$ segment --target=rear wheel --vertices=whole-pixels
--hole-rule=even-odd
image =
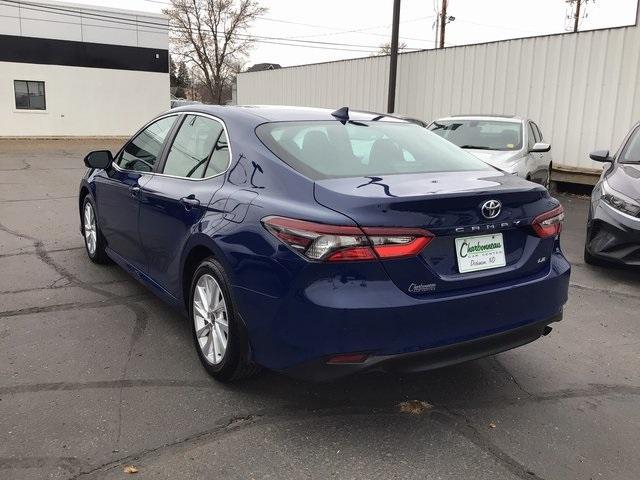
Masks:
[[[229,285],[221,265],[214,258],[208,258],[199,265],[193,276],[190,293],[190,313],[194,343],[201,362],[209,374],[219,381],[231,381],[250,376],[260,369],[249,360],[249,343],[244,327],[236,312],[229,291]]]
[[[110,262],[105,250],[106,243],[98,226],[94,202],[88,194],[84,199],[83,203],[82,216],[83,227],[82,229],[86,251],[89,258],[92,262],[99,264],[106,264]]]

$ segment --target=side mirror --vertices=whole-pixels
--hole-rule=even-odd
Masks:
[[[534,145],[529,151],[529,152],[536,153],[540,153],[549,152],[551,148],[551,145],[546,143],[538,142],[534,144]]]
[[[106,150],[99,150],[91,152],[85,156],[84,161],[85,165],[89,168],[100,169],[105,169],[110,166],[113,161],[113,157],[110,151]]]
[[[607,150],[598,150],[590,153],[589,157],[593,160],[599,162],[612,162],[613,159],[609,156],[609,151]]]

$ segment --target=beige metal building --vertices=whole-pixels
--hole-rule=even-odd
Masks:
[[[603,166],[589,160],[588,153],[597,148],[616,149],[631,125],[640,120],[640,28],[637,24],[632,26],[574,33],[559,34],[399,54],[395,111],[427,120],[454,114],[487,113],[514,114],[532,118],[538,123],[551,144],[554,161],[554,179],[592,184]],[[240,74],[237,83],[237,100],[239,104],[286,104],[336,108],[341,106],[385,112],[388,81],[389,58],[384,56],[308,65]]]

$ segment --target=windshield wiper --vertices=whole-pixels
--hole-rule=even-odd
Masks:
[[[466,149],[470,149],[487,150],[496,150],[493,148],[485,146],[469,145],[463,145],[458,148]]]

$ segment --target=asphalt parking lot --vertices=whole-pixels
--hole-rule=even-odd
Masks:
[[[83,170],[82,155],[100,146],[115,149],[119,141],[0,141],[0,479],[63,478],[124,478],[123,467],[134,464],[139,478],[408,479],[637,479],[640,475],[640,273],[586,266],[582,260],[586,198],[561,196],[568,214],[562,244],[573,266],[570,296],[563,321],[555,325],[552,334],[524,347],[493,357],[436,371],[402,377],[379,374],[355,377],[333,384],[312,384],[265,372],[251,380],[225,387],[210,379],[199,364],[187,323],[116,266],[98,267],[87,260],[78,228],[77,189]],[[398,404],[411,399],[427,403],[422,414],[403,413]],[[531,301],[545,300],[522,298],[523,309]]]

